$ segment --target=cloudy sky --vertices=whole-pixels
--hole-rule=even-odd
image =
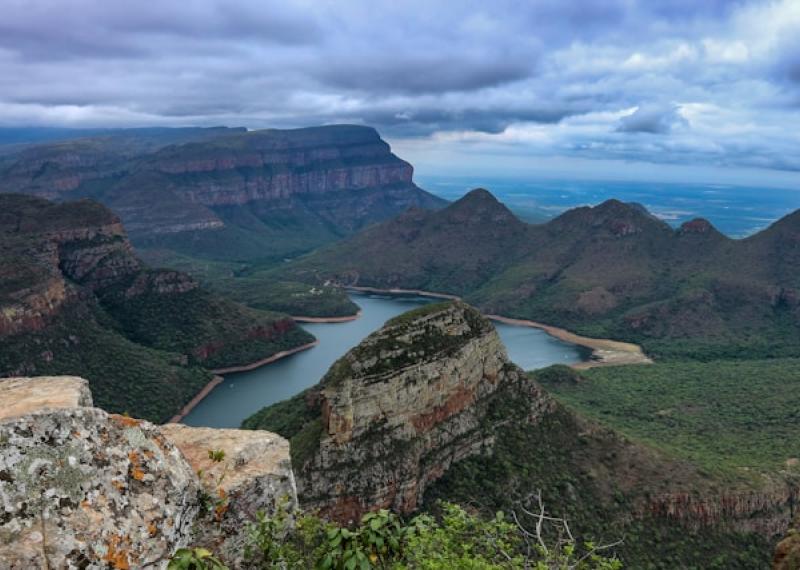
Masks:
[[[116,126],[241,124],[252,128],[347,122],[375,125],[402,155],[428,174],[519,173],[635,177],[800,185],[800,0],[531,0],[527,1],[349,0],[158,0],[0,0],[0,125]]]

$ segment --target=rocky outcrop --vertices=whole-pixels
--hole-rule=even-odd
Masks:
[[[126,138],[93,138],[26,149],[0,177],[0,191],[29,193],[50,199],[95,197],[118,213],[138,245],[163,244],[176,234],[197,232],[217,234],[217,240],[236,237],[220,233],[228,224],[256,231],[251,215],[265,224],[265,238],[274,243],[276,228],[271,226],[273,219],[281,220],[277,227],[287,232],[287,216],[298,225],[331,223],[334,235],[349,233],[369,223],[395,216],[409,207],[437,207],[446,203],[413,185],[413,167],[396,156],[373,128],[351,125],[335,125],[290,130],[269,129],[249,132],[229,129],[173,133],[176,142],[189,143],[166,145],[133,132]]]
[[[793,525],[786,534],[785,538],[779,542],[776,548],[773,559],[773,570],[795,570],[800,567],[800,515],[795,520]]]
[[[701,494],[685,492],[660,495],[651,498],[646,512],[678,522],[690,528],[696,529],[704,527],[730,528],[742,533],[752,533],[769,538],[783,534],[793,506],[798,498],[798,489],[785,483],[751,491],[732,489],[725,493]],[[642,515],[646,511],[640,511],[636,513]]]
[[[166,424],[160,428],[165,437],[176,445],[200,478],[204,488],[216,490],[216,498],[223,498],[215,515],[217,524],[197,525],[193,541],[210,548],[234,567],[244,567],[245,537],[243,530],[247,524],[254,521],[258,512],[270,514],[281,508],[291,512],[297,505],[296,487],[289,454],[289,442],[270,432],[187,427],[179,424]],[[225,452],[223,461],[215,462],[209,457],[209,450]]]
[[[499,387],[521,381],[524,373],[508,361],[504,347],[492,325],[474,309],[460,302],[428,306],[390,321],[337,362],[309,397],[320,411],[319,428],[309,427],[307,434],[318,428],[318,443],[313,443],[298,472],[298,488],[304,508],[320,508],[328,517],[345,522],[357,519],[363,512],[380,508],[391,508],[407,514],[417,509],[427,485],[442,476],[452,463],[491,448],[494,441],[482,424],[488,402]],[[535,387],[530,395],[532,421],[551,405],[551,400]]]
[[[296,501],[287,441],[268,432],[200,429],[174,425],[161,427],[125,416],[111,415],[92,406],[86,381],[75,377],[43,378],[0,379],[0,401],[14,403],[0,414],[0,557],[3,569],[56,568],[163,568],[175,549],[189,544],[216,547],[234,568],[240,568],[245,524],[253,520],[257,510],[270,514],[281,501],[291,510]],[[225,458],[213,463],[209,458],[208,450],[225,450]],[[213,497],[215,508],[208,512],[208,497]]]

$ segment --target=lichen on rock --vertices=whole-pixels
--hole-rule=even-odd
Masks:
[[[269,512],[285,497],[292,506],[296,501],[287,441],[271,433],[152,425],[148,422],[114,414],[92,407],[86,381],[75,377],[0,378],[0,398],[13,403],[0,414],[0,568],[26,570],[33,568],[163,568],[176,549],[189,544],[235,545],[241,552],[244,528],[259,509]],[[200,457],[216,445],[229,451],[223,488],[229,498],[222,520],[203,518],[203,497],[208,491],[208,482],[199,476]],[[235,558],[230,566],[241,567]]]

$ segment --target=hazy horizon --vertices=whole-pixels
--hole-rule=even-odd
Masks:
[[[296,0],[281,2],[199,0],[153,4],[91,0],[8,1],[0,27],[0,126],[82,127],[201,126],[219,125],[284,128],[337,123],[374,125],[398,152],[425,175],[460,174],[548,176],[572,175],[582,178],[724,183],[800,188],[800,43],[795,32],[800,26],[800,3],[792,0],[660,0],[502,1],[491,4],[415,0],[397,4]]]

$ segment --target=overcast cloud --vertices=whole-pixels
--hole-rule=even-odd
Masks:
[[[412,159],[441,172],[458,168],[458,161],[479,155],[487,168],[501,170],[504,160],[528,160],[532,165],[574,158],[585,168],[613,161],[782,172],[781,177],[800,169],[800,1],[616,0],[461,1],[189,0],[149,2],[120,0],[0,0],[0,125],[97,126],[186,125],[242,125],[255,128],[346,122],[372,124]]]

